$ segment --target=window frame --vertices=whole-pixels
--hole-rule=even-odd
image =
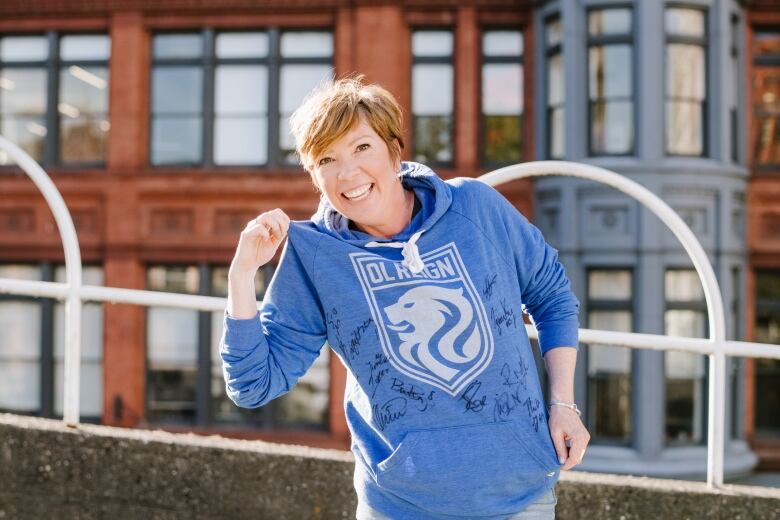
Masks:
[[[40,329],[40,355],[39,362],[40,380],[39,384],[40,398],[39,408],[32,411],[27,411],[0,409],[0,412],[19,415],[57,419],[62,419],[62,414],[55,413],[55,391],[54,380],[56,363],[55,359],[54,336],[54,319],[56,300],[52,298],[41,298],[24,295],[0,294],[0,302],[12,302],[16,301],[32,303],[37,303],[40,307],[41,316]],[[59,262],[41,261],[22,261],[4,262],[4,266],[9,264],[30,266],[38,269],[40,281],[55,282],[55,271],[57,267],[64,264]],[[100,424],[102,420],[101,416],[82,415],[79,419],[82,423]],[[98,267],[104,270],[104,265],[97,263],[86,263],[82,267]],[[101,369],[105,373],[105,360],[101,356]]]
[[[457,31],[455,27],[448,25],[439,26],[431,25],[421,25],[410,28],[409,37],[411,58],[409,80],[409,91],[412,97],[409,111],[411,118],[411,144],[410,149],[412,160],[416,160],[416,140],[415,131],[418,117],[427,117],[416,115],[413,108],[414,71],[415,65],[449,65],[452,70],[452,105],[450,113],[451,123],[450,137],[449,142],[451,157],[450,161],[426,161],[426,165],[446,169],[454,167],[456,162],[455,152],[456,120],[456,85],[457,81],[456,66]],[[452,37],[453,47],[449,56],[418,56],[414,54],[412,42],[416,32],[449,32]]]
[[[584,282],[585,290],[585,322],[590,329],[590,312],[595,311],[629,311],[631,315],[631,322],[632,330],[637,330],[638,324],[636,293],[637,295],[638,283],[635,267],[630,265],[586,265]],[[631,277],[631,300],[615,299],[593,299],[590,295],[590,272],[620,272],[627,271]],[[636,389],[633,381],[637,363],[636,357],[637,349],[629,348],[631,365],[628,377],[632,383],[631,388],[629,421],[632,427],[627,440],[623,441],[615,438],[597,436],[595,425],[591,423],[589,413],[585,419],[588,428],[593,434],[594,444],[606,446],[629,447],[633,445],[636,434],[633,426],[636,422],[637,414],[635,404]],[[588,372],[588,365],[591,345],[586,343],[584,363],[585,373],[585,390],[586,394],[585,401],[586,405],[590,410],[590,376]]]
[[[709,356],[693,352],[688,352],[693,355],[701,355],[703,359],[703,375],[701,382],[703,388],[701,410],[698,418],[692,416],[693,421],[700,420],[702,425],[701,440],[697,442],[666,440],[666,427],[667,415],[666,411],[667,401],[666,386],[669,379],[667,373],[665,354],[662,359],[663,367],[664,408],[663,441],[665,447],[675,447],[698,446],[706,445],[708,436],[708,410],[709,396],[707,391],[709,380]],[[702,337],[706,338],[709,328],[709,316],[703,288],[701,300],[670,301],[666,292],[666,273],[673,271],[686,271],[693,272],[699,280],[698,272],[691,266],[679,266],[667,265],[662,272],[664,334],[666,334],[665,318],[668,311],[674,310],[700,311],[704,319],[703,326],[704,330]],[[671,351],[665,350],[664,354]]]
[[[705,6],[680,2],[668,2],[663,7],[663,21],[664,36],[663,40],[664,56],[663,79],[663,94],[664,104],[662,121],[664,156],[675,158],[708,158],[710,154],[710,133],[709,128],[710,120],[709,113],[711,92],[710,81],[711,67],[709,66],[710,54],[709,44],[711,39],[710,17],[710,10]],[[668,144],[667,124],[668,120],[667,105],[671,100],[680,100],[680,98],[673,98],[666,92],[668,81],[668,48],[670,44],[696,45],[703,49],[704,85],[704,96],[701,102],[701,134],[702,149],[700,154],[683,154],[670,152]],[[672,35],[668,34],[668,29],[666,25],[666,14],[668,10],[677,8],[698,11],[703,14],[704,28],[704,33],[702,37]]]
[[[7,37],[44,37],[48,47],[48,57],[44,60],[36,60],[5,62],[0,61],[0,69],[27,68],[35,67],[45,71],[47,84],[45,93],[46,108],[44,115],[46,134],[43,139],[43,154],[39,162],[44,169],[55,168],[66,171],[79,170],[99,170],[107,167],[108,153],[103,161],[64,162],[61,158],[60,135],[62,118],[59,113],[60,91],[60,73],[64,66],[74,65],[88,67],[92,66],[105,67],[109,72],[106,114],[106,120],[111,122],[111,110],[110,77],[112,48],[106,60],[62,60],[61,55],[61,39],[70,36],[106,36],[111,47],[111,32],[89,31],[58,31],[50,30],[42,32],[38,31],[17,33],[4,32],[0,35],[0,39]],[[13,164],[0,165],[0,172],[8,172],[17,170],[19,165]],[[106,132],[106,149],[108,149],[108,132]]]
[[[243,171],[247,169],[299,171],[300,165],[283,161],[280,146],[280,92],[281,70],[284,65],[297,64],[307,64],[328,65],[331,69],[335,68],[335,52],[328,57],[281,57],[281,39],[284,34],[300,32],[326,32],[335,40],[334,27],[288,27],[270,26],[265,27],[232,28],[224,30],[209,28],[186,30],[161,30],[151,34],[149,86],[147,140],[147,166],[152,169],[208,169],[224,171]],[[267,157],[264,163],[218,164],[214,161],[215,94],[216,70],[221,65],[262,65],[267,68],[268,96],[266,109],[267,127]],[[152,92],[154,77],[154,69],[159,66],[197,66],[201,68],[203,76],[201,107],[202,126],[200,134],[201,160],[197,162],[173,162],[153,163],[152,152],[154,140],[152,127],[155,116]],[[219,34],[249,32],[265,33],[268,37],[268,53],[265,57],[219,58],[216,54],[216,41]],[[155,58],[153,40],[158,35],[189,34],[199,35],[203,44],[203,54],[196,58]]]
[[[554,156],[552,152],[553,136],[552,114],[555,109],[562,109],[564,116],[564,129],[565,127],[565,116],[566,96],[564,91],[563,99],[561,103],[553,106],[550,100],[550,86],[549,75],[551,58],[557,55],[561,57],[564,76],[564,86],[565,84],[565,66],[563,48],[564,41],[563,34],[563,23],[561,13],[556,12],[544,17],[542,30],[545,61],[544,81],[545,89],[544,94],[545,104],[544,108],[545,126],[545,158],[552,160],[563,160],[566,156],[566,137],[564,131],[563,142],[563,146],[560,156]],[[549,26],[557,21],[559,22],[562,32],[561,42],[551,45],[548,44]]]
[[[589,76],[590,58],[590,48],[595,47],[604,47],[610,45],[628,44],[631,48],[631,69],[630,73],[631,81],[631,93],[628,99],[631,103],[632,123],[632,138],[631,145],[628,151],[624,153],[596,153],[593,148],[592,132],[593,124],[593,111],[589,77],[586,88],[587,118],[588,123],[587,136],[588,157],[631,157],[637,155],[637,123],[639,115],[636,99],[638,81],[637,52],[636,39],[635,35],[637,28],[634,5],[630,3],[622,3],[622,4],[591,6],[585,12],[586,37],[587,41],[586,50],[587,54],[586,65],[586,72]],[[588,25],[590,13],[601,11],[607,11],[615,9],[629,9],[631,16],[631,24],[628,33],[617,35],[609,35],[591,36],[589,30]],[[599,98],[597,102],[605,102],[608,98]],[[615,98],[622,101],[624,98]]]
[[[478,146],[479,166],[492,169],[526,161],[525,144],[527,137],[524,132],[526,125],[526,108],[525,98],[527,73],[525,65],[526,43],[526,25],[481,25],[479,35],[480,39],[479,96]],[[523,109],[519,115],[520,135],[520,145],[518,161],[490,161],[486,159],[484,118],[486,117],[482,104],[482,95],[484,84],[482,75],[486,64],[502,64],[519,65],[521,69],[521,83],[523,87],[523,96],[522,103]],[[517,56],[485,56],[484,51],[484,34],[495,31],[519,32],[523,46],[521,54]]]

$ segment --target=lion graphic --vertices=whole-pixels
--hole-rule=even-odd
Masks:
[[[385,313],[391,324],[386,327],[397,333],[401,342],[398,353],[409,365],[429,371],[445,381],[451,381],[460,371],[442,363],[432,354],[432,349],[438,350],[439,356],[454,365],[469,363],[479,356],[481,341],[479,327],[475,326],[462,348],[463,355],[456,352],[456,340],[466,331],[475,318],[472,306],[464,296],[462,288],[453,289],[431,285],[423,285],[412,288],[402,295],[397,302],[384,308]],[[436,345],[431,344],[434,337],[445,325],[447,316],[453,317],[453,308],[458,311],[459,321],[443,335]]]

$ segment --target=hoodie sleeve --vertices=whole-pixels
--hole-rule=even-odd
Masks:
[[[543,355],[552,348],[567,346],[578,348],[579,302],[571,288],[571,284],[565,273],[563,265],[558,261],[558,252],[545,241],[539,229],[528,221],[500,192],[480,181],[473,181],[475,198],[469,202],[485,209],[483,229],[490,230],[488,236],[500,251],[505,251],[507,259],[514,264],[519,282],[523,307],[531,316],[539,334],[539,344]]]
[[[326,332],[322,311],[315,290],[298,253],[288,239],[277,269],[265,295],[259,316],[249,319],[234,319],[226,315],[220,349],[227,394],[237,406],[247,408],[256,408],[289,391],[314,362],[325,342]]]

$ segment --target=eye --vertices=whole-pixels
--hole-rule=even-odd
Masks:
[[[332,158],[328,157],[322,157],[318,162],[318,166],[323,166],[327,164],[333,160]]]
[[[370,144],[366,143],[365,143],[358,145],[356,149],[358,151],[363,151],[368,149],[369,147],[370,149]]]

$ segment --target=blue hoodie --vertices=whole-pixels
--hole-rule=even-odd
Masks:
[[[259,317],[240,321],[226,316],[221,352],[228,396],[240,407],[256,408],[289,391],[315,360],[326,341],[348,369],[344,403],[356,463],[354,483],[360,503],[392,519],[505,518],[522,510],[556,484],[560,468],[547,424],[548,416],[530,344],[523,325],[521,303],[534,320],[543,354],[553,347],[578,345],[578,304],[554,248],[546,244],[541,234],[501,194],[478,180],[462,178],[444,182],[422,164],[405,162],[401,174],[404,187],[413,190],[421,206],[408,227],[390,239],[380,239],[350,228],[349,221],[324,200],[311,221],[292,222],[281,260],[264,299]]]

